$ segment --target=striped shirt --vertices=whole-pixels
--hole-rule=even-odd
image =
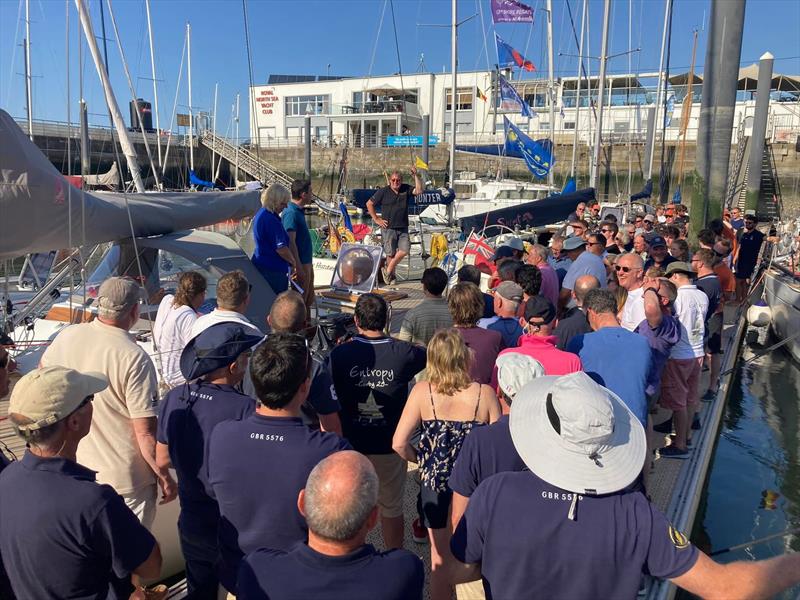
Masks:
[[[418,305],[407,312],[397,339],[426,346],[437,330],[452,327],[452,320],[446,299],[439,297],[437,298],[427,298]]]

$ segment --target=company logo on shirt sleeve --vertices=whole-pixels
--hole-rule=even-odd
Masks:
[[[678,549],[684,549],[689,547],[690,543],[687,537],[681,532],[676,529],[671,525],[669,525],[668,532],[670,539],[674,546]]]

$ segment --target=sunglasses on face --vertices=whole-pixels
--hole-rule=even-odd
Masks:
[[[642,270],[638,268],[633,268],[626,266],[619,265],[615,265],[614,267],[615,271],[620,272],[626,273],[626,274],[632,271]]]
[[[402,182],[402,180],[403,179],[393,178],[389,180],[392,182]]]

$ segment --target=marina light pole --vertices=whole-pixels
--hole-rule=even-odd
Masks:
[[[240,114],[240,94],[236,93],[235,124],[235,134],[236,140],[235,163],[234,186],[238,187],[239,163],[239,153],[240,141],[239,137],[240,131],[239,132]]]
[[[756,100],[750,146],[749,169],[749,175],[747,184],[746,209],[756,210],[760,193],[762,164],[769,111],[769,102],[774,61],[774,57],[771,53],[767,52],[760,57],[758,74]]]
[[[553,41],[552,20],[552,0],[547,0],[547,35],[548,57],[548,95],[551,150],[552,156],[555,156],[555,98],[554,75]],[[552,166],[548,171],[548,185],[552,187],[554,184],[554,174]]]
[[[604,0],[604,15],[602,35],[598,89],[598,95],[599,103],[597,121],[597,125],[595,133],[595,143],[593,151],[593,158],[591,166],[591,178],[590,187],[596,188],[597,181],[599,176],[602,135],[602,125],[604,101],[603,102],[607,61],[608,41],[608,34],[610,15],[610,10],[611,0]]]

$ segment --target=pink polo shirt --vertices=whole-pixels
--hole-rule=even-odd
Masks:
[[[558,376],[570,374],[582,370],[582,364],[579,357],[573,353],[560,350],[556,347],[558,340],[557,336],[539,336],[526,334],[520,337],[519,347],[506,349],[499,353],[498,357],[511,352],[519,352],[530,356],[541,363],[545,371],[545,375],[553,375]],[[495,365],[492,374],[492,387],[496,389],[497,385],[497,369]]]

